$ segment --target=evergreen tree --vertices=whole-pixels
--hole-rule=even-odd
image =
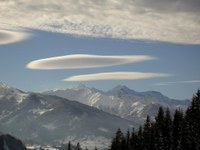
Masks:
[[[78,142],[75,148],[75,150],[81,150],[81,147],[79,142]]]
[[[143,133],[142,126],[140,126],[139,129],[137,137],[137,150],[143,150]]]
[[[177,150],[189,150],[189,144],[188,146],[187,142],[188,144],[187,139],[186,124],[186,122],[184,118],[183,117],[182,126],[181,124],[181,129],[180,142],[178,142],[178,145]]]
[[[128,150],[128,146],[126,142],[126,138],[124,137],[122,137],[121,148],[121,150]]]
[[[162,107],[160,107],[158,111],[158,114],[155,118],[156,122],[155,120],[155,148],[158,150],[163,150],[165,149],[164,140],[163,131],[164,133],[164,112]]]
[[[119,128],[117,132],[116,131],[116,136],[115,137],[112,141],[111,148],[111,150],[122,150],[122,146],[124,148],[125,143],[125,139],[121,130]]]
[[[182,111],[178,110],[175,111],[172,121],[169,109],[168,108],[164,114],[162,107],[160,107],[157,115],[154,122],[151,122],[150,118],[148,115],[143,127],[141,125],[137,133],[134,129],[134,127],[131,136],[128,130],[126,136],[124,137],[120,129],[116,132],[116,136],[112,139],[111,150],[200,150],[200,90],[198,90],[196,95],[192,98],[191,106],[189,107],[184,115]]]
[[[130,138],[130,133],[128,129],[126,136],[126,150],[130,150],[131,145],[130,142],[131,138],[130,140],[131,136]]]
[[[171,149],[172,141],[172,121],[169,109],[167,107],[164,119],[164,123],[163,134],[164,141],[162,142],[164,142],[165,150],[169,150]]]
[[[176,150],[180,149],[180,145],[182,136],[183,120],[183,114],[180,110],[176,110],[174,114],[174,116],[172,128],[172,150]]]
[[[150,150],[152,150],[156,149],[155,146],[155,132],[156,134],[155,129],[155,122],[151,122],[150,135]]]
[[[114,150],[117,149],[116,140],[117,139],[113,138],[111,143],[110,150]]]
[[[150,150],[151,146],[151,123],[150,118],[147,114],[147,116],[143,129],[143,138],[144,146],[144,150]]]
[[[133,127],[130,140],[130,148],[131,150],[135,150],[136,144],[136,138],[135,129]]]
[[[71,150],[71,142],[69,141],[67,150]]]
[[[194,94],[192,101],[191,106],[187,109],[185,119],[186,127],[185,125],[186,135],[186,141],[189,149],[195,150],[199,150],[200,148],[200,90],[198,90],[196,94],[195,96]]]

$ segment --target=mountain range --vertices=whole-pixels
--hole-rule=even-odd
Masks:
[[[167,108],[167,107],[172,111],[178,107],[184,109],[189,105],[190,101],[188,100],[177,100],[171,99],[155,91],[141,92],[137,92],[128,88],[128,87],[120,85],[106,92],[94,88],[90,88],[83,85],[69,89],[52,91],[48,91],[41,93],[24,92],[18,89],[14,88],[0,82],[0,132],[4,133],[8,133],[16,137],[21,139],[26,143],[33,143],[49,145],[58,145],[70,141],[74,144],[80,142],[84,148],[86,146],[90,149],[94,149],[94,145],[100,148],[108,147],[110,140],[118,128],[120,128],[124,131],[133,127],[137,128],[143,122],[146,115],[150,115],[153,118],[156,114],[160,106]]]
[[[103,146],[107,147],[113,134],[119,127],[123,130],[137,126],[138,124],[133,122],[105,112],[96,108],[74,101],[55,96],[47,95],[36,93],[27,93],[17,89],[8,86],[4,84],[0,84],[0,131],[3,133],[8,133],[16,137],[22,139],[26,143],[34,143],[43,144],[58,145],[70,141],[74,144],[80,142],[81,144],[93,149],[95,145],[99,148]]]
[[[80,86],[73,88],[62,90],[47,91],[42,94],[51,95],[55,95],[60,97],[78,101],[78,102],[94,107],[111,114],[114,114],[123,118],[142,124],[147,115],[151,116],[152,119],[156,115],[159,108],[159,107],[168,108],[173,112],[176,108],[186,109],[190,103],[190,101],[188,100],[181,100],[171,99],[156,91],[138,92],[135,91],[125,86],[119,85],[110,90],[106,92],[93,88],[86,87],[85,85],[80,85]]]

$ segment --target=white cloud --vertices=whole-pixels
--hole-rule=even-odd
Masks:
[[[18,42],[28,38],[31,36],[30,33],[29,33],[22,31],[18,32],[20,31],[5,30],[4,28],[4,30],[0,29],[0,45],[8,44]]]
[[[103,80],[132,80],[147,79],[152,78],[163,77],[172,76],[169,74],[155,73],[151,73],[135,72],[105,72],[107,73],[102,73],[90,74],[80,75],[68,77],[63,80],[66,81],[86,81]]]
[[[92,55],[80,54],[76,54],[74,55],[68,55],[56,57],[47,58],[33,61],[28,64],[27,63],[27,68],[32,69],[52,70],[53,69],[68,69],[87,68],[93,68],[111,66],[124,64],[138,62],[144,61],[156,59],[155,58],[150,56],[144,55],[139,55],[119,56],[110,56]]]
[[[164,41],[180,43],[200,44],[200,17],[199,19],[200,11],[200,4],[199,0],[145,0],[91,0],[86,0],[82,1],[78,0],[45,0],[32,2],[31,0],[11,0],[7,1],[0,1],[0,13],[1,23],[9,25],[41,30],[79,35],[102,37],[108,37],[124,39],[136,39],[149,40]],[[0,24],[1,29],[2,24]]]
[[[189,84],[196,83],[200,83],[200,80],[188,80],[186,81],[181,81],[169,82],[165,82],[157,83],[154,85],[161,86],[169,85],[178,84]]]

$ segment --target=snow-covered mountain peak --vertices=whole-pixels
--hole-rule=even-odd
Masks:
[[[36,141],[36,143],[51,144],[57,145],[62,143],[68,138],[72,137],[71,141],[78,141],[82,143],[87,142],[91,143],[91,146],[94,147],[94,145],[103,145],[108,146],[110,138],[115,131],[119,128],[125,131],[128,127],[135,127],[139,125],[132,121],[127,120],[105,112],[93,107],[79,103],[79,102],[66,99],[60,97],[37,93],[22,93],[17,95],[3,95],[0,99],[0,131],[7,132],[11,132],[19,137],[28,141]],[[89,96],[83,91],[74,91],[69,89],[64,91],[58,90],[54,95],[58,94],[62,94],[66,93],[65,95],[71,96],[72,100],[80,99],[80,101],[89,99],[90,104],[93,105],[99,100],[101,96],[100,93],[93,94]],[[18,98],[23,95],[27,95],[21,99]],[[21,104],[15,103],[17,102]],[[76,94],[79,93],[80,95]],[[65,141],[68,142],[69,140]]]
[[[10,99],[15,98],[16,101],[14,101],[18,104],[21,104],[23,101],[28,95],[29,94],[25,93],[22,91],[7,85],[8,84],[0,83],[0,98],[3,97],[6,99]]]
[[[88,87],[83,84],[81,84],[76,87],[66,89],[65,91],[72,91],[70,90],[79,92],[84,93],[92,93],[92,90]]]
[[[126,90],[130,90],[127,86],[123,85],[118,85],[116,86],[112,89],[110,90],[113,91]]]
[[[158,108],[161,106],[165,108],[169,107],[172,111],[178,107],[180,107],[183,109],[187,107],[189,103],[189,101],[184,101],[171,99],[165,96],[159,92],[154,91],[140,92],[135,91],[127,87],[128,86],[119,85],[110,90],[106,92],[101,91],[93,88],[89,88],[84,85],[81,85],[81,86],[63,91],[61,90],[53,92],[45,92],[45,94],[50,95],[55,95],[60,97],[78,101],[84,104],[95,107],[106,112],[117,115],[123,118],[130,120],[138,120],[142,122],[143,122],[144,117],[145,119],[147,114],[151,115],[151,117],[155,116],[157,113]]]
[[[14,94],[18,92],[18,90],[7,85],[8,84],[0,83],[0,95],[6,95],[10,94],[10,95]]]
[[[8,85],[4,83],[1,83],[0,81],[0,91],[5,91],[15,93],[24,93],[22,91]]]
[[[0,89],[7,89],[11,87],[6,84],[1,82],[0,83]]]
[[[88,89],[88,86],[87,88],[85,84],[79,84],[78,86],[73,88],[74,90],[87,89]]]
[[[123,97],[125,95],[134,95],[132,94],[136,95],[139,94],[133,90],[128,88],[127,86],[123,85],[119,85],[115,87],[107,92],[107,95],[110,95],[118,97]]]

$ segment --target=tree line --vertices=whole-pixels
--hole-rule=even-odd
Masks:
[[[193,97],[190,105],[185,112],[179,109],[175,111],[174,115],[171,115],[169,109],[164,110],[162,107],[159,108],[158,113],[154,120],[151,120],[149,116],[147,116],[146,120],[143,126],[140,126],[137,131],[133,128],[131,132],[129,130],[124,134],[119,128],[117,131],[114,138],[112,140],[109,150],[200,150],[200,91],[199,89]]]

